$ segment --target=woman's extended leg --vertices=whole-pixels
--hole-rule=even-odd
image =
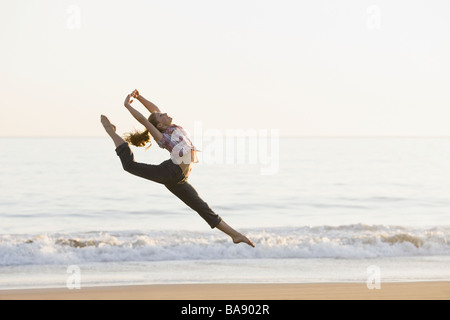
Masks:
[[[166,166],[160,165],[153,165],[135,162],[134,160],[134,156],[127,142],[121,137],[116,133],[116,127],[111,123],[107,117],[102,115],[101,121],[106,131],[112,139],[116,147],[116,152],[120,159],[122,163],[124,170],[134,175],[159,183],[164,184],[171,180],[173,174],[168,170]]]
[[[105,129],[105,130],[112,139],[117,149],[121,144],[126,143],[123,138],[119,136],[116,132],[116,127],[112,124],[111,123],[107,117],[103,115],[101,115],[101,122]]]
[[[211,228],[216,228],[225,233],[231,237],[234,243],[239,243],[243,242],[253,247],[255,246],[253,242],[243,235],[231,227],[223,221],[221,217],[216,214],[209,206],[206,202],[202,200],[195,189],[187,182],[181,184],[170,184],[166,185],[167,189],[170,191],[187,205],[195,211],[209,224]]]

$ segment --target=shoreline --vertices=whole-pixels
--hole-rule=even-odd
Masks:
[[[46,289],[13,289],[0,291],[0,300],[450,300],[450,281],[437,281],[435,282],[401,282],[381,283],[381,289],[368,290],[366,283],[310,283],[288,284],[183,284],[149,285],[118,286],[88,287],[77,290],[70,290],[66,288]]]

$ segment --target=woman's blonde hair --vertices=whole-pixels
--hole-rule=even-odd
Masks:
[[[145,149],[147,149],[152,146],[151,140],[151,136],[148,130],[141,132],[137,130],[133,132],[127,133],[124,137],[125,141],[137,147],[144,147],[149,143],[151,144]],[[155,113],[152,113],[148,119],[150,123],[151,123],[157,128],[161,131],[158,127],[158,122],[156,118]]]

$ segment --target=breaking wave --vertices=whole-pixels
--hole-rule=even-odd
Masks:
[[[256,248],[251,248],[243,244],[235,245],[224,235],[217,231],[204,232],[180,231],[153,231],[145,232],[133,231],[111,232],[91,232],[71,234],[0,235],[0,266],[20,265],[75,264],[105,262],[160,261],[185,260],[261,259],[306,259],[315,258],[358,259],[388,257],[450,255],[450,228],[440,227],[425,229],[394,226],[368,225],[358,224],[356,225],[286,228],[252,229],[243,231],[255,242]]]

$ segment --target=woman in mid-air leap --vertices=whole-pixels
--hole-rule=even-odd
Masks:
[[[246,237],[229,226],[201,199],[197,192],[187,181],[196,160],[196,150],[186,131],[182,127],[172,124],[172,118],[165,113],[161,113],[158,107],[143,97],[135,90],[132,94],[128,95],[124,101],[124,105],[134,117],[138,121],[147,129],[141,133],[137,132],[130,134],[124,139],[116,133],[116,128],[105,115],[101,115],[101,121],[106,131],[112,139],[115,145],[117,154],[120,158],[124,170],[134,175],[162,184],[187,205],[194,210],[213,228],[217,228],[231,237],[234,243],[246,243],[254,248],[254,243]],[[171,154],[171,159],[163,162],[159,165],[153,165],[135,162],[134,157],[128,143],[143,148],[150,140],[152,136],[160,147],[168,150]],[[148,119],[131,106],[133,97],[142,103],[151,113]]]

